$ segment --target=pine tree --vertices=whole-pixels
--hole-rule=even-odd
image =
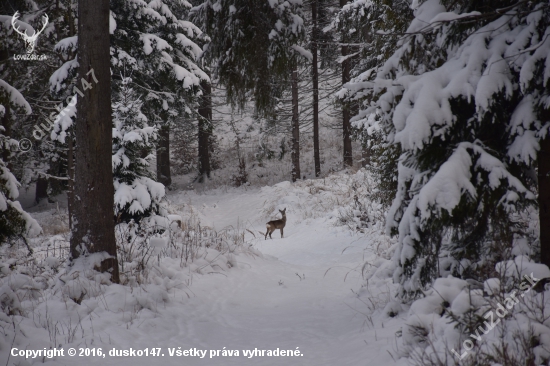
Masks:
[[[149,159],[153,157],[158,131],[156,127],[147,125],[147,117],[140,111],[143,104],[132,86],[132,80],[128,77],[123,77],[113,107],[113,174],[115,194],[115,215],[118,222],[127,222],[131,220],[138,222],[144,217],[159,213],[160,203],[165,194],[164,185],[153,180],[149,168]]]

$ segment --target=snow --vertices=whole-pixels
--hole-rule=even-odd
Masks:
[[[67,136],[67,132],[72,125],[74,120],[76,117],[76,106],[78,98],[76,94],[74,96],[70,97],[70,101],[64,109],[55,117],[54,121],[54,125],[51,132],[50,137],[52,140],[56,140],[62,143],[65,143],[65,139]]]
[[[110,34],[114,34],[115,31],[117,26],[116,22],[115,17],[112,11],[110,11],[109,18],[109,32]]]
[[[10,104],[11,102],[15,106],[23,109],[26,114],[32,114],[32,109],[30,105],[19,91],[6,82],[0,78],[0,91],[4,91],[8,96]]]
[[[307,60],[312,61],[313,57],[312,53],[304,48],[298,45],[292,45],[291,48],[299,54],[307,59]]]
[[[16,19],[15,24],[21,32],[25,33],[29,35],[35,34],[35,30],[31,25],[26,22],[25,22],[20,19]],[[3,25],[5,29],[11,30],[11,32],[15,32],[13,29],[12,24],[11,24],[13,16],[4,15],[0,15],[0,21]]]
[[[152,54],[154,48],[159,51],[162,51],[166,49],[168,50],[172,50],[172,47],[168,43],[168,42],[161,38],[155,35],[151,34],[140,34],[140,38],[143,43],[143,48],[146,55]]]
[[[114,200],[117,207],[124,208],[129,202],[130,204],[129,213],[140,213],[150,208],[151,204],[161,199],[165,193],[164,185],[146,177],[142,177],[133,181],[132,184],[128,184],[115,180],[114,184],[115,192]]]
[[[493,277],[480,282],[466,276],[475,259],[456,261],[446,253],[440,253],[439,262],[415,257],[424,244],[426,223],[438,216],[453,215],[459,204],[480,199],[479,210],[486,203],[481,196],[499,193],[497,209],[537,199],[532,187],[514,176],[515,165],[533,164],[546,131],[534,110],[550,98],[530,92],[535,82],[546,86],[550,77],[550,30],[541,37],[536,29],[544,12],[537,10],[518,23],[510,13],[487,20],[484,27],[466,36],[462,46],[446,46],[444,24],[480,14],[447,12],[438,0],[412,1],[415,17],[407,32],[422,32],[429,28],[441,30],[433,42],[444,51],[435,65],[414,60],[402,67],[417,45],[421,50],[424,36],[405,37],[383,67],[366,70],[336,94],[340,99],[352,95],[374,96],[353,121],[371,134],[391,126],[387,139],[404,150],[399,159],[397,194],[384,223],[385,208],[371,198],[373,181],[365,171],[341,173],[319,179],[280,182],[270,186],[222,187],[206,189],[221,176],[226,182],[228,169],[195,191],[173,186],[173,192],[148,177],[114,180],[115,204],[133,213],[144,212],[158,202],[163,212],[144,218],[139,225],[155,229],[151,235],[139,231],[133,222],[117,224],[117,237],[125,240],[119,249],[124,285],[109,284],[109,275],[86,270],[107,258],[105,254],[83,255],[69,266],[65,260],[69,234],[64,232],[37,237],[59,212],[38,212],[34,221],[15,200],[19,184],[8,170],[1,165],[0,182],[5,182],[8,194],[0,196],[0,212],[11,206],[23,215],[30,244],[36,251],[37,262],[30,266],[24,248],[1,248],[0,279],[0,323],[6,338],[0,340],[0,364],[6,363],[10,344],[22,349],[62,347],[101,347],[105,350],[162,347],[166,355],[158,358],[68,357],[26,360],[20,364],[73,365],[209,364],[216,365],[404,365],[415,358],[420,364],[432,364],[451,347],[484,337],[479,349],[486,353],[502,342],[517,347],[519,335],[528,335],[537,363],[550,357],[550,328],[547,320],[538,321],[536,312],[547,313],[546,289],[529,290],[502,321],[504,330],[477,328],[469,335],[471,320],[482,318],[525,283],[525,278],[550,278],[549,267],[533,262],[532,239],[514,234],[510,259],[490,264]],[[209,77],[193,63],[204,51],[192,40],[202,32],[191,23],[178,20],[162,0],[136,1],[143,17],[151,17],[182,31],[170,39],[147,33],[140,34],[145,55],[158,54],[161,68],[169,69],[186,90],[191,90]],[[452,102],[468,102],[476,112],[464,123],[472,126],[490,115],[496,95],[519,100],[506,127],[511,140],[501,154],[474,137],[450,139],[458,119]],[[121,142],[113,148],[113,167],[130,167],[129,146],[155,138],[157,128],[148,126],[142,113],[135,117],[142,125],[123,131],[121,121],[116,122],[112,137]],[[299,33],[305,24],[299,15],[285,13],[302,0],[267,0],[279,18],[269,38]],[[413,157],[435,141],[446,147],[439,165],[426,169]],[[56,118],[51,137],[63,143],[75,113],[74,103]],[[60,91],[78,65],[74,60],[64,64],[50,77],[51,91]],[[263,183],[272,183],[288,171],[282,162],[274,174],[268,177],[260,157],[247,170]],[[288,219],[284,238],[275,232],[272,239],[264,240],[266,222],[279,217],[280,209],[286,209]],[[510,211],[527,232],[539,229],[531,206],[524,211]],[[301,357],[247,357],[248,350],[297,350]],[[176,348],[204,350],[208,359],[164,357]],[[0,83],[14,102],[30,113],[30,106],[14,88]],[[421,297],[407,305],[396,300],[397,291],[417,291]],[[76,50],[77,37],[61,40],[54,49],[61,52]],[[421,272],[437,264],[440,277],[425,285]],[[123,51],[112,50],[114,65],[129,59],[137,69],[139,62]],[[343,9],[364,11],[372,4],[370,0],[356,0]],[[296,44],[284,48],[311,60],[311,52]],[[404,263],[416,260],[407,280],[402,280]],[[167,114],[173,113],[171,95],[160,101]],[[388,237],[391,228],[398,228],[400,239]],[[110,33],[116,30],[115,14],[110,15]],[[223,354],[230,350],[242,353],[231,358]],[[214,11],[222,10],[221,1],[211,4]],[[446,245],[452,233],[436,243]],[[392,123],[383,127],[381,118]],[[218,349],[222,356],[210,356]]]
[[[202,49],[194,42],[188,38],[184,34],[178,33],[176,35],[176,43],[181,45],[184,47],[189,49],[195,57],[197,60],[202,54]]]
[[[69,37],[65,38],[60,41],[54,46],[54,50],[57,51],[64,52],[62,53],[75,52],[78,48],[77,49],[78,41],[78,36],[72,36],[74,37]]]
[[[550,271],[547,266],[542,264],[533,262],[529,257],[525,256],[518,256],[513,260],[498,263],[496,267],[496,271],[509,277],[513,277],[516,276],[520,278],[526,275],[532,275],[538,279],[550,277]]]
[[[49,81],[50,83],[50,87],[53,92],[58,92],[63,89],[64,83],[67,78],[72,70],[76,70],[79,65],[76,59],[74,59],[66,62],[52,74]]]
[[[464,191],[468,192],[471,198],[476,198],[476,190],[470,181],[470,168],[472,164],[471,157],[464,146],[459,146],[451,156],[440,168],[434,176],[428,183],[423,186],[419,194],[419,198],[417,206],[421,212],[421,219],[429,218],[430,214],[430,207],[436,206],[451,212],[458,204]]]
[[[155,361],[166,365],[278,365],[336,365],[392,365],[392,346],[402,321],[399,317],[375,316],[369,321],[361,313],[372,311],[363,303],[370,297],[375,314],[399,313],[403,306],[391,301],[394,286],[387,277],[372,277],[370,286],[366,286],[360,269],[365,260],[373,263],[383,234],[374,234],[382,229],[381,223],[373,227],[371,237],[358,236],[338,223],[338,210],[330,202],[339,201],[344,205],[353,203],[344,183],[364,179],[363,172],[351,178],[344,175],[294,184],[287,182],[261,188],[218,189],[202,194],[192,191],[169,192],[170,210],[181,213],[169,216],[169,220],[186,222],[190,214],[206,228],[214,228],[220,233],[229,230],[242,230],[250,249],[225,254],[209,247],[188,266],[181,267],[179,259],[163,257],[157,266],[156,254],[170,249],[171,244],[163,237],[151,238],[149,243],[154,253],[150,283],[141,285],[92,287],[93,281],[104,281],[101,276],[94,278],[82,271],[86,264],[77,262],[55,287],[66,298],[65,302],[52,292],[45,292],[45,302],[34,309],[35,314],[48,312],[48,321],[66,329],[70,322],[83,328],[73,338],[59,335],[56,343],[68,347],[102,347],[104,352],[114,349],[162,347],[165,356],[154,361],[147,357],[63,357],[29,360],[47,365],[149,365]],[[19,323],[28,338],[17,336],[14,344],[18,349],[49,347],[50,339],[47,329],[34,327],[31,319]],[[287,207],[288,220],[283,240],[276,233],[273,240],[265,240],[258,231],[265,231],[265,222],[273,218],[277,209]],[[304,356],[288,357],[245,357],[242,351],[255,350],[298,350]],[[197,357],[168,357],[168,347],[185,350],[195,348],[208,351],[204,359]],[[22,286],[39,289],[42,285],[24,274],[14,278],[21,286],[12,284],[10,293],[22,295]],[[63,265],[49,255],[42,260],[47,271],[63,271]],[[239,350],[240,356],[210,357],[209,350],[224,350]],[[71,300],[91,291],[97,295],[85,295],[80,305]],[[13,305],[23,309],[30,303],[30,299]],[[375,262],[379,271],[384,268],[379,259]],[[99,257],[88,257],[87,261],[101,261]],[[7,355],[0,350],[0,358]]]
[[[0,181],[4,186],[0,194],[0,211],[5,211],[8,207],[10,200],[15,200],[20,195],[18,190],[20,185],[16,179],[10,171],[2,164],[0,167]],[[7,193],[4,196],[4,190]]]

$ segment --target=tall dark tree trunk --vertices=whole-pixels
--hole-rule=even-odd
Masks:
[[[167,187],[171,185],[170,158],[170,143],[169,145],[170,137],[170,128],[167,122],[159,130],[159,141],[157,149],[157,181],[163,184]]]
[[[10,106],[9,101],[5,104],[4,102],[5,108],[4,114],[1,121],[1,126],[3,126],[4,130],[3,134],[8,137],[12,137],[11,124],[11,111]],[[2,154],[2,158],[9,170],[13,169],[9,161],[10,155],[11,153],[9,149],[5,147],[0,147],[0,151]]]
[[[70,247],[72,258],[75,259],[86,252],[91,253],[105,252],[110,256],[101,262],[97,270],[110,273],[112,282],[119,283],[119,272],[114,231],[114,190],[112,170],[112,132],[110,54],[109,17],[109,0],[84,1],[78,1],[78,30],[79,40],[78,61],[79,65],[78,80],[83,80],[90,84],[91,88],[80,88],[85,95],[78,100],[75,133],[77,143],[74,192],[78,202],[73,208]]]
[[[48,179],[44,177],[39,177],[36,182],[35,199],[35,203],[38,203],[37,204],[43,199],[48,197],[47,189],[48,187]]]
[[[540,237],[541,259],[541,263],[542,263],[550,267],[550,139],[548,136],[540,142],[540,149],[537,156],[538,164],[538,194],[539,216]],[[550,111],[545,111],[542,116],[542,121],[550,121]]]
[[[318,78],[318,23],[317,19],[318,11],[318,0],[312,0],[312,19],[313,27],[312,34],[311,51],[313,56],[312,61],[312,72],[313,94],[313,128],[314,150],[315,177],[319,177],[321,173],[321,169],[319,145],[319,111]]]
[[[69,222],[69,226],[72,227],[72,215],[74,207],[74,189],[75,185],[74,178],[74,154],[73,137],[69,136],[68,142],[67,163],[68,187],[67,193],[68,203]]]
[[[198,144],[199,166],[199,172],[200,176],[199,181],[202,182],[205,176],[210,178],[211,167],[210,162],[210,136],[212,133],[212,90],[209,82],[204,81],[200,83],[203,92],[198,111],[199,116],[198,123]]]
[[[297,65],[293,68],[292,75],[291,87],[292,93],[292,151],[291,155],[292,165],[292,181],[294,182],[298,179],[300,179],[300,139],[299,120],[298,97],[298,74]]]
[[[353,165],[353,161],[351,137],[351,131],[352,133],[350,118],[351,120],[351,114],[348,105],[344,104],[343,107],[343,157],[344,167],[349,167]],[[349,57],[341,63],[342,73],[342,85],[350,81],[351,65],[351,61]],[[345,45],[342,45],[341,50],[341,56],[346,57],[349,53],[349,46]],[[340,0],[340,6],[342,7],[347,4],[348,0]],[[341,42],[345,44],[347,41],[347,37],[343,34]]]

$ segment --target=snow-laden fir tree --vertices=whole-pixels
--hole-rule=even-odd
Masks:
[[[114,74],[119,74],[126,69],[132,70],[136,92],[142,97],[144,114],[153,122],[159,124],[159,137],[157,153],[157,180],[168,186],[171,182],[170,163],[170,128],[176,123],[188,121],[196,107],[196,97],[201,94],[200,82],[209,82],[209,77],[198,65],[198,60],[203,51],[196,42],[203,37],[202,31],[187,19],[191,5],[186,1],[172,0],[135,1],[117,0],[111,2],[111,60]]]
[[[0,78],[4,80],[24,94],[32,108],[33,113],[26,115],[20,115],[12,121],[12,126],[6,126],[6,133],[12,138],[17,140],[28,137],[33,143],[34,148],[24,154],[18,154],[10,160],[11,171],[17,176],[21,184],[27,189],[31,183],[36,182],[37,190],[36,200],[46,197],[48,192],[55,194],[59,192],[57,188],[64,185],[65,181],[50,179],[49,185],[44,173],[58,176],[59,160],[54,162],[55,154],[46,142],[48,138],[36,139],[32,136],[48,136],[49,123],[44,119],[51,111],[54,102],[48,92],[49,87],[47,81],[51,73],[52,67],[57,65],[58,59],[55,55],[53,47],[65,29],[60,25],[65,6],[66,0],[54,2],[36,2],[32,0],[0,3],[0,41],[3,51],[0,66]],[[47,56],[49,61],[40,60],[32,61],[16,60],[13,56],[27,53],[23,37],[17,33],[12,25],[12,20],[20,32],[26,32],[29,36],[36,32],[41,32],[34,46],[34,53]],[[19,14],[14,18],[16,10]]]
[[[143,217],[158,214],[160,207],[160,202],[166,193],[163,185],[153,179],[149,167],[149,160],[153,157],[158,128],[148,125],[146,116],[141,112],[142,102],[132,86],[132,79],[128,77],[123,77],[112,105],[113,113],[113,176],[115,192],[114,198],[115,202],[115,215],[118,222],[126,222],[133,220],[138,223]]]
[[[0,124],[0,244],[5,242],[9,239],[38,235],[41,231],[39,224],[27,213],[23,210],[19,202],[16,200],[19,195],[19,190],[20,184],[10,171],[6,160],[12,156],[12,151],[18,147],[18,142],[5,135],[5,127]],[[31,114],[31,107],[18,90],[0,78],[0,120],[3,124],[7,119],[12,117],[8,113],[14,114],[17,112]]]
[[[195,108],[195,99],[200,93],[200,81],[209,81],[209,77],[197,64],[202,50],[195,42],[203,36],[202,31],[187,19],[190,5],[187,1],[171,0],[136,1],[131,0],[114,0],[110,2],[111,65],[114,79],[130,70],[133,76],[134,90],[143,102],[142,111],[152,123],[160,124],[157,154],[157,179],[170,184],[169,146],[170,126],[192,116]],[[72,35],[58,42],[56,49],[65,61],[52,75],[50,82],[54,91],[74,94],[73,86],[81,88],[79,79],[75,85],[73,77],[76,67],[77,37]],[[113,83],[113,93],[117,93],[118,83]],[[65,127],[59,126],[59,132],[65,131]]]
[[[393,278],[402,285],[403,294],[414,296],[429,285],[434,278],[451,274],[464,278],[482,278],[494,268],[494,263],[514,254],[528,254],[539,259],[534,238],[526,237],[533,246],[521,249],[514,244],[527,235],[518,219],[522,211],[536,205],[537,187],[540,198],[546,196],[548,167],[540,166],[546,162],[549,94],[550,13],[548,4],[544,2],[427,0],[421,3],[413,1],[415,16],[395,51],[382,66],[364,73],[351,88],[367,96],[357,119],[367,129],[379,124],[385,130],[388,141],[399,146],[402,152],[398,164],[398,182],[397,193],[387,218],[388,229],[398,233],[399,241],[395,256],[396,270]]]

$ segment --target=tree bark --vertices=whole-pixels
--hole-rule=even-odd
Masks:
[[[370,165],[371,163],[371,150],[364,142],[362,145],[362,158],[361,165],[362,167],[366,167]]]
[[[11,138],[12,134],[11,127],[11,112],[9,100],[5,105],[5,109],[4,114],[2,118],[1,125],[5,128],[3,133],[6,137]],[[6,165],[9,170],[13,169],[9,160],[10,160],[11,151],[6,146],[0,147],[0,151],[2,154],[2,158]]]
[[[298,179],[300,179],[300,141],[299,120],[298,97],[298,74],[297,65],[295,65],[292,74],[292,80],[291,84],[292,94],[292,151],[291,155],[292,165],[292,182],[294,182]]]
[[[540,149],[537,156],[538,166],[538,194],[539,216],[540,237],[541,263],[550,267],[550,184],[550,139],[547,135],[545,139],[540,141]],[[550,111],[542,113],[544,114],[542,120],[550,121]]]
[[[68,202],[69,227],[72,227],[72,214],[74,206],[74,157],[73,136],[69,135],[68,138],[67,166],[68,184],[67,194]]]
[[[90,84],[90,88],[80,87],[84,95],[78,99],[75,133],[77,143],[74,194],[79,203],[74,205],[70,244],[71,255],[73,260],[86,253],[106,252],[110,257],[103,260],[95,269],[110,273],[112,282],[119,283],[119,272],[114,231],[114,191],[112,171],[112,133],[110,55],[109,16],[109,0],[98,0],[94,1],[78,1],[78,28],[79,42],[78,61],[79,65],[78,80],[83,80]],[[94,81],[94,75],[98,81]]]
[[[351,167],[353,164],[353,159],[351,137],[351,121],[350,123],[351,115],[349,106],[344,103],[343,106],[343,157],[344,167]],[[345,59],[341,64],[342,72],[342,85],[350,81],[351,66],[351,62],[350,58]],[[342,45],[341,51],[341,55],[344,57],[349,54],[349,47],[346,45]],[[348,0],[340,0],[340,6],[342,7],[347,4]],[[342,43],[346,43],[348,38],[344,35],[342,37]]]
[[[39,177],[36,182],[35,199],[35,203],[37,204],[43,199],[48,197],[47,191],[48,185],[48,179],[43,177]]]
[[[199,166],[199,175],[200,173],[199,181],[202,182],[205,176],[210,179],[211,168],[210,161],[210,136],[212,133],[212,91],[210,83],[206,81],[202,81],[201,86],[203,93],[200,99],[200,103],[198,111],[199,116],[198,123],[198,144]]]
[[[171,183],[170,160],[170,146],[169,142],[170,134],[170,128],[167,121],[159,130],[159,143],[157,149],[157,180],[165,186],[168,187]]]
[[[312,72],[313,94],[313,127],[314,149],[314,154],[315,176],[318,177],[321,175],[321,169],[319,145],[319,110],[318,79],[318,26],[317,18],[318,6],[318,0],[312,0],[312,21],[313,25],[312,36],[311,51],[313,56],[312,61]]]

